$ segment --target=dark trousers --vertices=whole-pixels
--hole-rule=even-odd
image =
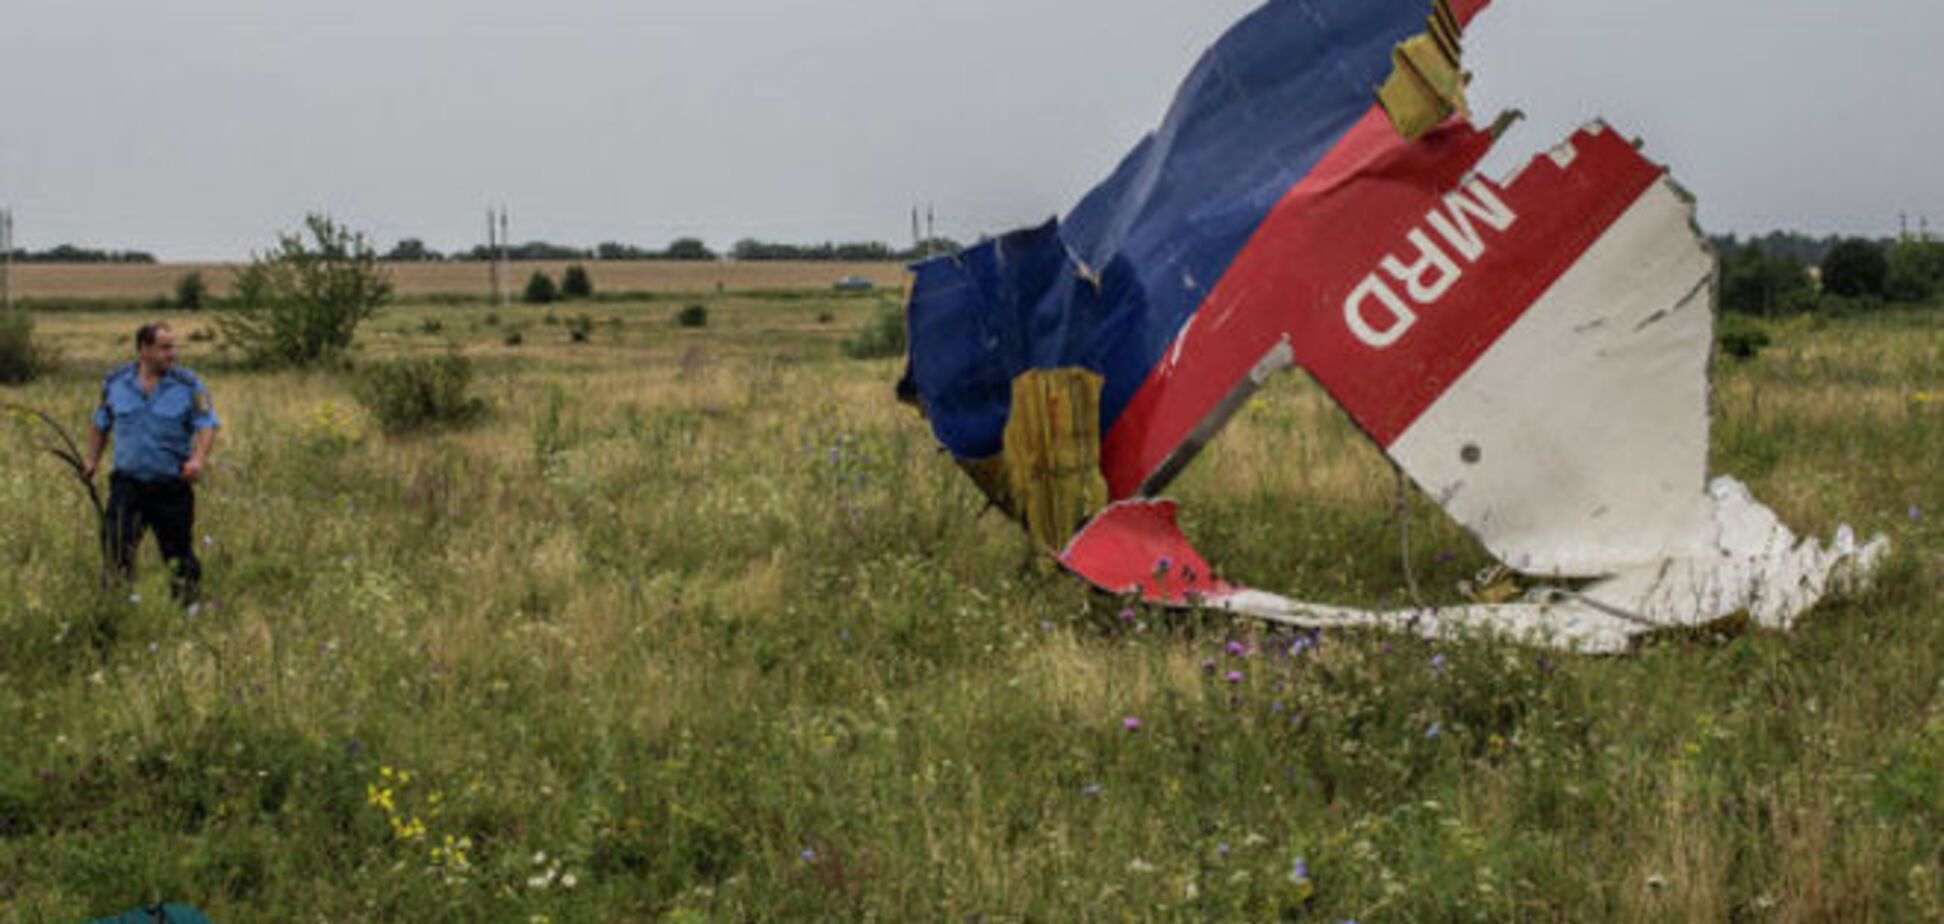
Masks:
[[[136,553],[145,533],[151,529],[155,532],[162,556],[171,570],[173,595],[179,603],[186,605],[196,602],[202,569],[194,548],[194,494],[191,484],[180,480],[145,482],[117,474],[110,479],[110,493],[103,530],[103,543],[117,572],[125,578],[132,578]]]

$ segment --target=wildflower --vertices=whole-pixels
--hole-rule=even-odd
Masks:
[[[1157,559],[1154,572],[1157,577],[1164,576],[1172,570],[1174,564],[1171,558],[1167,556],[1162,556]]]
[[[1435,672],[1442,673],[1446,667],[1447,659],[1445,654],[1440,653],[1431,658],[1430,665]]]
[[[1127,864],[1127,871],[1131,873],[1142,874],[1148,874],[1156,871],[1157,867],[1153,864],[1140,858],[1136,858]]]
[[[1246,679],[1246,675],[1242,671],[1234,670],[1227,673],[1224,678],[1226,682],[1232,685],[1241,683]]]
[[[1094,782],[1086,785],[1081,791],[1082,795],[1089,798],[1099,797],[1103,790],[1101,784]]]
[[[1132,623],[1136,621],[1137,615],[1136,610],[1132,607],[1127,607],[1120,611],[1117,618],[1124,623]]]
[[[128,598],[128,602],[132,604],[139,605],[142,601],[142,596],[138,593],[131,593]]]
[[[1665,877],[1657,872],[1648,876],[1646,883],[1650,889],[1657,891],[1665,889],[1667,885],[1667,881]]]
[[[532,864],[537,866],[544,865],[547,859],[547,854],[543,851],[535,853],[532,858]]]
[[[1246,658],[1250,652],[1248,648],[1243,642],[1233,640],[1228,642],[1225,648],[1226,653],[1231,657],[1238,658]]]
[[[1123,719],[1122,726],[1127,732],[1137,732],[1143,728],[1143,721],[1137,717],[1129,716]]]
[[[816,862],[817,858],[816,852],[812,849],[805,848],[800,852],[799,857],[803,862],[810,863]]]
[[[1218,856],[1225,859],[1229,857],[1231,850],[1230,845],[1225,842],[1217,843],[1216,851]]]
[[[1310,871],[1305,858],[1297,857],[1294,861],[1288,878],[1294,884],[1301,885],[1310,881]]]
[[[563,875],[560,880],[561,886],[566,889],[572,889],[576,887],[578,883],[577,877],[570,872]]]
[[[1442,723],[1434,721],[1426,731],[1425,735],[1426,739],[1435,740],[1442,734]]]
[[[1918,505],[1912,504],[1909,508],[1908,513],[1909,519],[1914,522],[1922,521],[1922,511]]]
[[[1217,662],[1212,659],[1207,659],[1202,662],[1202,669],[1205,674],[1212,674],[1216,672],[1217,668]]]

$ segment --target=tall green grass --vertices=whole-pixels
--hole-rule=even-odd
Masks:
[[[1893,536],[1897,552],[1873,591],[1822,606],[1795,633],[1672,641],[1623,659],[1574,659],[1480,640],[1442,645],[1383,635],[1267,633],[1243,622],[1132,609],[1042,567],[890,395],[897,361],[847,361],[841,345],[869,321],[869,302],[760,303],[713,301],[709,329],[674,328],[663,305],[615,305],[620,324],[588,346],[549,341],[511,350],[456,310],[430,335],[412,312],[380,320],[366,349],[378,358],[457,349],[475,357],[494,414],[472,429],[393,438],[357,409],[348,382],[325,374],[209,375],[226,428],[200,511],[208,604],[192,617],[172,607],[153,551],[135,588],[100,593],[83,500],[17,439],[0,442],[0,848],[0,919],[72,922],[158,898],[199,903],[219,921],[1004,920],[1937,920],[1944,912],[1944,529],[1943,339],[1936,314],[1769,326],[1766,351],[1718,370],[1715,459],[1806,533],[1848,522]],[[1290,377],[1268,390],[1179,485],[1194,537],[1238,579],[1311,598],[1381,604],[1403,595],[1390,470],[1311,385]],[[1412,499],[1414,572],[1428,594],[1446,598],[1487,559],[1425,500]],[[94,386],[78,372],[5,394],[82,421]],[[77,366],[117,358],[107,319],[48,320]]]

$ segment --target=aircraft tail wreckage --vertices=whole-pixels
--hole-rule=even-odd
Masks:
[[[907,382],[939,439],[999,507],[1015,517],[1071,571],[1099,588],[1167,606],[1221,609],[1293,625],[1398,627],[1435,634],[1481,630],[1588,652],[1622,652],[1644,633],[1699,626],[1744,611],[1760,626],[1784,629],[1837,582],[1868,577],[1888,547],[1839,530],[1830,546],[1800,540],[1736,481],[1707,479],[1709,379],[1717,264],[1683,191],[1614,129],[1594,123],[1501,181],[1475,173],[1501,130],[1474,127],[1466,108],[1461,36],[1487,0],[1272,0],[1223,36],[1191,73],[1164,123],[1066,217],[914,266]],[[1304,603],[1242,588],[1217,578],[1177,528],[1173,503],[1155,499],[1273,373],[1292,366],[1306,370],[1408,477],[1512,570],[1561,584],[1519,602],[1382,613]]]

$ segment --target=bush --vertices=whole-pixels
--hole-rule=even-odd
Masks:
[[[843,349],[846,356],[855,359],[876,359],[903,356],[907,350],[907,336],[905,312],[894,303],[880,301],[877,312],[856,337],[846,342]]]
[[[501,320],[500,315],[496,312],[488,312],[483,319],[483,323],[489,327],[495,327],[499,325]]]
[[[0,384],[23,384],[36,378],[48,370],[54,359],[51,350],[39,342],[34,335],[32,318],[23,310],[0,310]]]
[[[566,328],[572,343],[587,343],[595,326],[594,318],[585,314],[580,314],[567,319]]]
[[[355,397],[387,431],[397,433],[470,423],[482,416],[486,408],[484,400],[468,394],[474,374],[470,361],[458,354],[391,360],[366,366],[354,390]]]
[[[250,362],[266,366],[307,366],[337,358],[350,348],[359,324],[375,316],[393,294],[390,281],[365,238],[318,214],[306,217],[307,240],[302,233],[282,234],[274,250],[257,256],[237,275],[234,298],[219,307],[218,325],[224,335]]]
[[[185,311],[197,311],[205,307],[208,294],[206,282],[200,272],[189,272],[178,279],[175,289],[176,307]]]
[[[442,320],[434,317],[428,317],[421,321],[419,327],[420,332],[427,335],[437,335],[443,332],[444,328]]]
[[[522,345],[524,341],[523,332],[517,329],[512,329],[507,332],[503,339],[504,346],[515,347]]]
[[[560,288],[560,295],[566,299],[580,299],[591,298],[594,293],[594,288],[589,274],[585,267],[579,264],[567,266],[564,272]]]
[[[526,304],[549,304],[559,299],[559,291],[551,277],[543,272],[536,271],[530,278],[526,286],[522,298]]]
[[[1772,342],[1766,331],[1756,323],[1734,315],[1727,315],[1722,318],[1717,331],[1717,345],[1721,352],[1739,361],[1750,361]]]
[[[1882,296],[1885,292],[1889,268],[1884,249],[1877,244],[1864,239],[1852,238],[1838,243],[1825,257],[1821,267],[1824,292],[1846,297]]]
[[[687,328],[699,328],[706,327],[708,323],[708,310],[705,305],[697,304],[691,304],[680,310],[675,317],[676,324],[680,327]]]

